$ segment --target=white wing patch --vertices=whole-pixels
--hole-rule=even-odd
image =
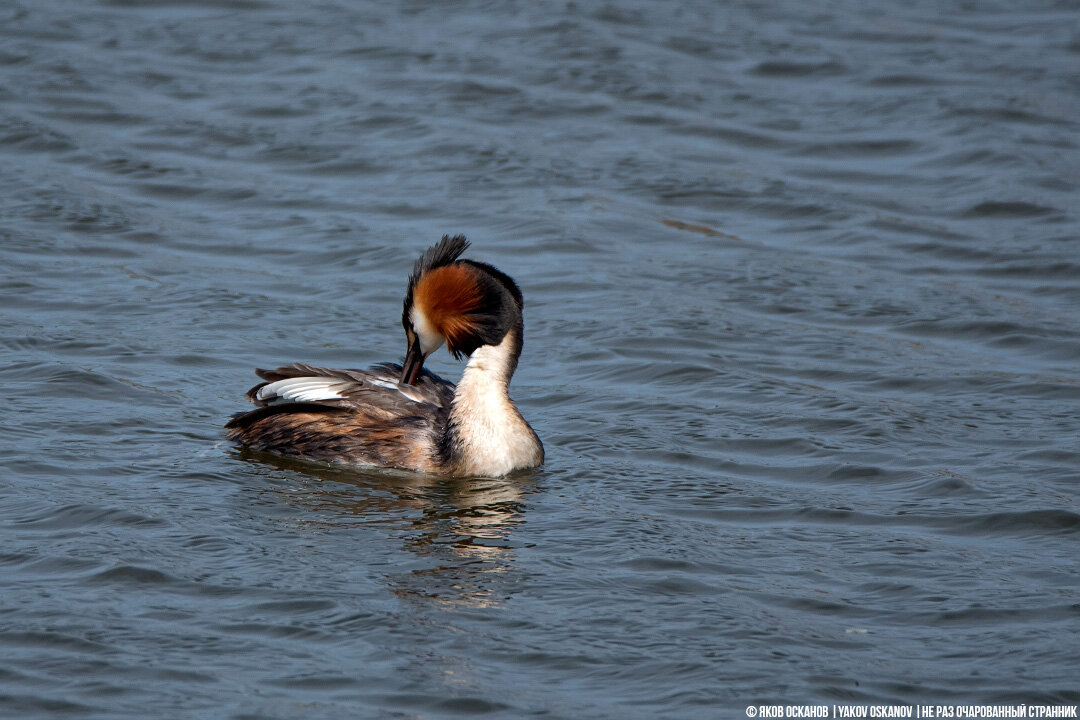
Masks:
[[[314,377],[300,377],[285,379],[269,383],[260,389],[256,396],[258,400],[270,402],[276,400],[295,402],[301,401],[314,402],[324,400],[341,399],[345,397],[337,391],[347,386],[349,382],[334,378]]]
[[[271,382],[260,389],[255,396],[257,400],[269,403],[280,402],[313,402],[347,398],[340,392],[349,385],[355,385],[354,381],[323,377],[297,377]],[[371,385],[398,392],[411,401],[423,404],[424,398],[415,388],[392,381],[386,381],[370,377],[363,379]]]
[[[395,390],[408,399],[419,404],[424,401],[420,393],[410,386],[401,384],[397,382],[392,382],[369,378],[368,381],[369,383],[386,389]]]

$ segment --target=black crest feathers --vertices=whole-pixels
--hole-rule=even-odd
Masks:
[[[410,296],[416,284],[424,273],[439,267],[451,264],[463,254],[470,244],[464,235],[443,235],[440,241],[426,251],[415,263],[409,279],[408,292]]]

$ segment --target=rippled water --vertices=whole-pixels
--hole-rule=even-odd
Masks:
[[[24,717],[406,717],[697,718],[739,715],[759,702],[1078,702],[1080,406],[1080,29],[1077,3],[711,2],[393,3],[178,0],[22,1],[0,6],[0,347],[5,441],[0,445],[0,715]],[[509,479],[452,481],[304,466],[244,455],[223,441],[222,422],[242,407],[252,368],[297,360],[356,368],[404,354],[399,305],[412,258],[446,231],[472,238],[473,256],[509,271],[526,292],[526,349],[512,392],[548,447],[543,470]],[[454,378],[459,368],[444,354],[433,369]]]

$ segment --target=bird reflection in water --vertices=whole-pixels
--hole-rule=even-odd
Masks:
[[[443,477],[380,470],[374,471],[311,463],[250,450],[240,450],[241,458],[280,470],[298,473],[324,481],[318,484],[290,485],[288,492],[268,487],[290,505],[303,505],[313,518],[305,524],[330,530],[361,526],[384,526],[403,534],[405,548],[425,561],[422,567],[390,577],[393,591],[400,596],[470,607],[501,606],[515,581],[512,529],[524,520],[525,498],[536,489],[533,471],[495,478]]]

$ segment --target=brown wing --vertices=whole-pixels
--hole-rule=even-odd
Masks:
[[[386,364],[366,370],[338,370],[296,364],[272,370],[256,370],[264,381],[250,390],[247,395],[260,408],[233,417],[226,426],[230,438],[248,447],[284,455],[329,462],[401,468],[422,471],[433,471],[437,468],[454,386],[426,370],[416,386],[402,386],[397,381],[401,373],[400,365]]]

